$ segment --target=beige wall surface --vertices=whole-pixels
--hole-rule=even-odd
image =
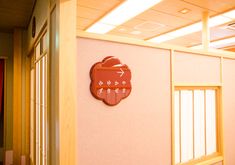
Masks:
[[[220,83],[220,58],[205,56],[200,56],[192,54],[179,52],[175,52],[174,65],[174,81],[177,83],[218,83],[216,84]]]
[[[0,56],[3,57],[7,57],[6,62],[6,105],[6,120],[5,125],[6,123],[5,142],[5,149],[8,150],[12,150],[12,139],[13,121],[12,102],[12,98],[13,92],[12,94],[13,82],[13,59],[12,61],[13,55],[13,37],[12,33],[1,33],[0,31]]]
[[[235,163],[235,133],[234,129],[235,115],[235,69],[235,60],[229,60],[225,59],[224,61],[223,68],[223,86],[224,84],[223,90],[224,98],[223,96],[224,106],[224,138],[225,156],[225,164],[228,165],[234,165]]]
[[[84,165],[141,165],[145,164],[150,165],[171,165],[171,111],[170,107],[171,103],[170,84],[170,51],[166,50],[148,48],[123,44],[87,39],[78,38],[77,43],[77,65],[79,66],[75,78],[78,82],[77,87],[78,96],[77,100],[78,104],[77,115],[77,164]],[[89,75],[90,69],[94,63],[101,61],[107,56],[114,56],[119,58],[123,64],[127,64],[131,70],[132,74],[132,91],[128,98],[121,101],[118,105],[111,107],[96,99],[92,96],[89,89],[90,83],[90,79]]]

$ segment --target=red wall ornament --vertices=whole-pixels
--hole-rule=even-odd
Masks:
[[[91,84],[90,85],[90,90],[93,96],[98,99],[111,106],[116,105],[123,99],[129,96],[129,95],[131,91],[131,72],[127,65],[121,63],[120,60],[115,57],[111,56],[108,57],[104,58],[105,59],[101,62],[95,63],[92,67],[90,71]]]

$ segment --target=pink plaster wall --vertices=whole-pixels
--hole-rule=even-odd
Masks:
[[[77,99],[79,107],[77,110],[77,161],[79,165],[171,165],[171,111],[170,107],[171,103],[170,96],[170,52],[166,50],[155,49],[137,46],[87,39],[78,38],[77,41],[78,70],[75,76],[78,80],[77,91],[79,96]],[[119,58],[121,62],[128,65],[132,72],[132,91],[129,97],[122,101],[117,106],[111,107],[96,99],[91,95],[89,90],[90,80],[89,73],[90,69],[93,64],[102,60],[107,56],[115,56]]]
[[[220,83],[220,58],[211,57],[207,56],[200,56],[192,54],[180,52],[175,52],[175,56],[174,69],[175,67],[174,74],[174,81],[180,83]]]
[[[226,60],[225,58],[223,67],[223,86],[224,84],[223,91],[224,96],[223,98],[224,104],[223,102],[224,108],[224,137],[225,157],[225,161],[226,165],[235,165],[235,117],[235,60]]]

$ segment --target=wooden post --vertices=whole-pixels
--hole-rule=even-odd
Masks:
[[[13,164],[20,164],[21,151],[22,145],[22,139],[21,141],[22,135],[21,137],[22,131],[22,113],[22,87],[21,89],[22,83],[22,72],[21,68],[22,64],[22,31],[19,29],[15,29],[14,32],[14,45],[13,64]]]
[[[59,154],[59,165],[76,165],[76,125],[77,95],[76,87],[77,85],[76,72],[77,67],[76,66],[77,61],[76,58],[76,12],[77,0],[58,0],[59,2],[59,63],[59,138],[60,136],[59,143],[59,149],[60,147]]]
[[[203,12],[202,23],[202,41],[203,49],[207,51],[209,47],[210,40],[210,36],[209,21],[209,15],[207,11],[205,12]]]

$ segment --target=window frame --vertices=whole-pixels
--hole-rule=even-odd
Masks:
[[[200,165],[206,165],[220,162],[224,160],[223,153],[223,122],[222,118],[223,114],[222,103],[222,87],[220,86],[212,86],[214,85],[209,86],[197,85],[192,85],[188,86],[184,84],[185,85],[177,85],[173,86],[172,91],[172,165]],[[206,155],[200,158],[193,159],[189,161],[182,163],[175,163],[175,91],[181,91],[183,90],[192,90],[192,92],[195,90],[215,90],[216,102],[216,152],[210,155]]]

